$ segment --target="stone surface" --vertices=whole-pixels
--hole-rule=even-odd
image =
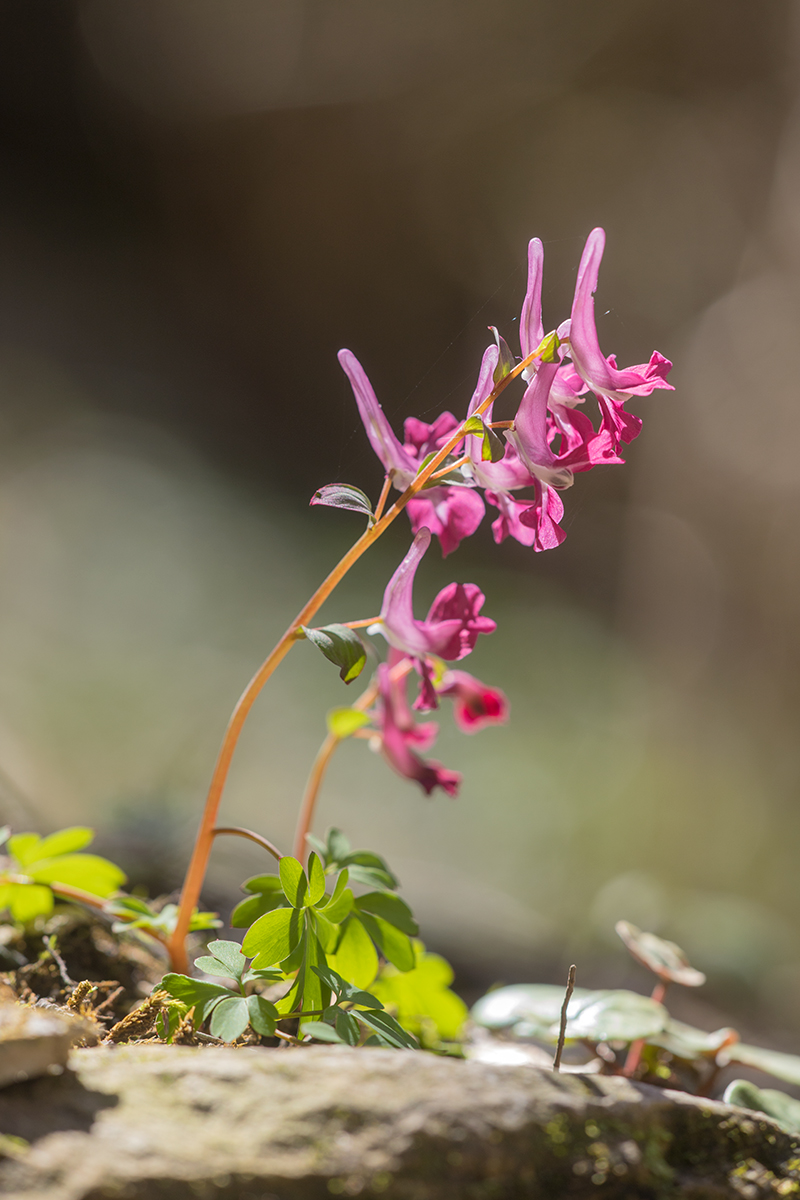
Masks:
[[[0,1194],[32,1200],[295,1200],[357,1196],[387,1200],[493,1200],[566,1196],[723,1198],[800,1195],[800,1143],[757,1114],[615,1078],[554,1074],[531,1067],[495,1066],[416,1053],[324,1047],[256,1049],[170,1047],[140,1045],[72,1051],[69,1071],[0,1090],[0,1132],[31,1141],[30,1151],[0,1161]]]
[[[0,1004],[0,1087],[34,1078],[46,1074],[60,1074],[67,1063],[70,1050],[75,1043],[93,1036],[93,1031],[86,1021],[63,1010],[57,1011],[14,1003]]]

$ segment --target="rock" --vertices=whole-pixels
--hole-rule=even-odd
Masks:
[[[96,1040],[87,1022],[80,1018],[62,1010],[57,1011],[15,1003],[0,1004],[0,1087],[38,1077],[46,1073],[60,1074],[66,1065],[71,1047],[77,1042],[90,1037]]]
[[[757,1200],[761,1197],[800,1195],[800,1142],[759,1114],[606,1076],[555,1075],[529,1066],[497,1066],[418,1053],[320,1046],[276,1049],[197,1048],[139,1044],[72,1051],[69,1070],[60,1077],[34,1080],[0,1090],[0,1131],[31,1143],[30,1151],[0,1162],[0,1194],[31,1200],[325,1200],[338,1196],[388,1200],[491,1200],[579,1196]]]

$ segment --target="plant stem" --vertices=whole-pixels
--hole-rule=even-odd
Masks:
[[[283,856],[273,843],[255,832],[243,827],[218,827],[214,828],[212,832],[215,837],[221,835],[233,835],[242,837],[250,840],[268,851],[278,862]]]
[[[374,517],[375,521],[379,521],[382,516],[389,493],[394,475],[394,471],[390,471],[386,474],[378,502],[375,510]]]
[[[307,857],[307,835],[311,829],[317,799],[324,776],[330,761],[341,740],[334,733],[329,733],[323,742],[314,761],[305,790],[299,814],[294,843],[294,856],[304,865]],[[373,682],[351,707],[363,712],[377,697],[377,684]]]
[[[343,623],[346,628],[354,629],[367,627],[371,625],[381,623],[381,616],[371,618],[348,622]]]
[[[631,1044],[622,1072],[623,1076],[630,1078],[634,1075],[639,1065],[643,1048],[647,1039],[638,1039]],[[667,989],[667,983],[660,979],[651,993],[651,998],[660,1004],[663,1000]]]
[[[174,971],[186,973],[189,965],[185,944],[193,911],[198,902],[213,842],[217,814],[233,755],[246,719],[261,689],[300,636],[300,626],[308,624],[350,569],[370,546],[380,537],[464,437],[463,421],[454,434],[418,474],[388,511],[366,530],[340,560],[294,619],[244,690],[230,718],[216,762],[195,843],[182,888],[176,927],[169,941],[170,955]],[[473,415],[482,415],[511,381],[537,358],[538,347],[497,384]]]

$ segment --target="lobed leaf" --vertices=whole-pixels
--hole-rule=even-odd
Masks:
[[[193,979],[185,975],[176,973],[167,973],[160,982],[159,987],[188,1008],[194,1008],[198,1025],[203,1023],[217,1003],[231,996],[231,991],[225,986]]]
[[[685,952],[676,944],[661,938],[652,933],[644,932],[630,922],[622,920],[615,925],[616,931],[633,957],[663,980],[693,987],[700,986],[706,982],[705,975],[691,966]]]
[[[330,959],[330,964],[339,975],[359,988],[365,988],[373,981],[378,971],[378,956],[370,936],[359,919],[350,915],[346,920],[341,938],[334,954]]]
[[[366,1025],[386,1041],[394,1048],[403,1049],[418,1049],[418,1044],[415,1038],[411,1035],[389,1014],[382,1010],[367,1009],[358,1011],[357,1016],[359,1021]]]
[[[300,627],[302,634],[320,650],[326,658],[340,668],[340,677],[347,685],[359,676],[366,662],[366,650],[362,641],[355,631],[340,624],[332,624],[327,626],[318,628]]]
[[[72,886],[102,897],[108,896],[119,889],[126,880],[126,876],[116,865],[105,859],[95,855],[72,854],[59,857],[43,859],[36,858],[27,868],[27,873],[38,883],[61,883]]]
[[[94,837],[94,831],[86,827],[70,827],[47,836],[40,841],[36,849],[37,859],[52,858],[61,855],[74,853],[81,850],[91,843]]]
[[[275,1025],[278,1015],[275,1005],[258,995],[252,995],[247,998],[247,1006],[250,1026],[260,1035],[270,1037],[274,1035]]]
[[[367,912],[379,917],[409,936],[416,936],[419,932],[417,924],[408,905],[396,895],[382,891],[374,891],[361,896],[354,902],[360,912]]]
[[[371,938],[377,945],[384,957],[400,971],[409,971],[415,966],[415,956],[413,946],[409,937],[401,931],[381,918],[367,913],[360,913],[359,918]]]
[[[441,956],[426,951],[423,944],[418,941],[414,944],[416,959],[414,969],[403,974],[389,964],[383,967],[372,989],[385,1006],[389,1008],[403,1027],[419,1038],[424,1045],[435,1045],[444,1040],[454,1040],[458,1038],[469,1014],[466,1005],[450,987],[454,977],[452,968]],[[563,989],[560,989],[563,1004]]]
[[[295,908],[301,908],[307,904],[308,881],[302,866],[296,858],[289,856],[284,856],[280,861],[279,867],[281,883],[286,897]]]
[[[246,933],[242,945],[242,950],[247,956],[256,958],[253,964],[254,968],[270,967],[285,960],[299,944],[303,933],[303,914],[294,908],[280,908],[266,914],[257,920]]]
[[[233,1042],[241,1036],[248,1026],[250,1019],[248,999],[242,996],[231,996],[220,1002],[215,1006],[211,1015],[210,1030],[212,1036],[217,1037],[226,1042]]]
[[[247,959],[241,952],[240,944],[232,941],[215,940],[208,944],[207,949],[211,954],[197,959],[193,965],[205,973],[230,977],[239,981],[247,965]]]
[[[318,905],[325,896],[326,880],[324,869],[319,857],[313,850],[308,861],[308,890],[307,903],[313,906]]]
[[[12,884],[8,904],[13,920],[19,924],[26,925],[38,917],[48,917],[52,911],[54,904],[52,890],[48,887],[36,885]]]
[[[299,1032],[302,1037],[306,1036],[310,1036],[321,1042],[336,1044],[343,1044],[343,1040],[332,1026],[324,1022],[313,1020],[306,1020],[300,1022]]]

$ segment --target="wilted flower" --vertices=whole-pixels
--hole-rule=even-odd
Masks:
[[[456,669],[446,671],[440,683],[436,684],[436,690],[439,696],[453,699],[454,718],[459,728],[465,733],[473,734],[489,725],[504,723],[508,720],[510,708],[507,698],[502,691],[489,687],[467,672]]]
[[[405,678],[399,683],[392,681],[390,664],[382,662],[378,669],[379,693],[380,703],[377,717],[381,754],[398,774],[418,783],[429,796],[436,787],[440,787],[450,796],[456,796],[462,777],[458,772],[450,771],[437,762],[423,760],[412,746],[422,750],[430,745],[438,730],[435,724],[415,727],[409,713],[404,693],[406,685]]]

